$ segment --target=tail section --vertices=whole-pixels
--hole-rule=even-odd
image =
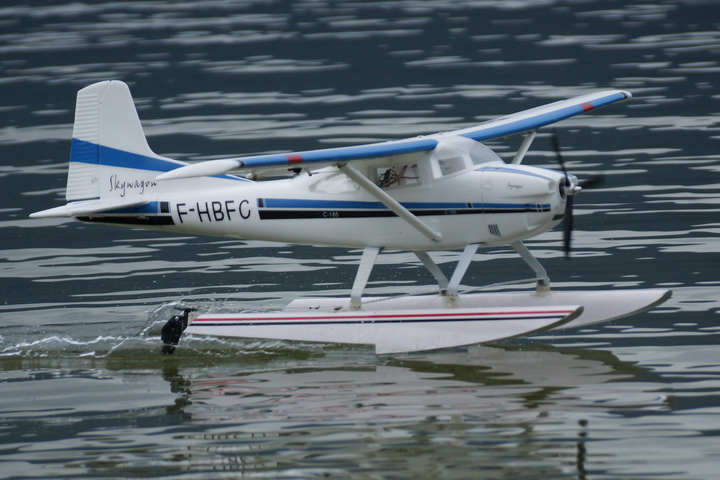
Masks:
[[[126,197],[129,193],[142,194],[156,186],[155,177],[159,174],[187,164],[156,155],[149,147],[128,87],[125,83],[118,81],[105,81],[88,86],[78,92],[66,195],[67,202],[95,200]]]
[[[31,214],[33,218],[68,216],[78,217],[95,214],[111,215],[119,209],[142,206],[150,202],[157,202],[157,194],[226,185],[229,180],[245,181],[234,176],[205,177],[201,179],[158,181],[156,176],[188,164],[156,155],[149,147],[128,86],[120,81],[102,81],[78,91],[66,194],[67,205]]]

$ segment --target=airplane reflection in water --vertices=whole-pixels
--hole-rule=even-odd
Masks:
[[[184,374],[178,363],[167,364],[163,375],[179,398],[170,410],[190,417],[189,422],[212,426],[212,432],[183,439],[193,445],[200,463],[212,460],[242,470],[279,467],[270,452],[284,451],[289,464],[327,456],[326,467],[346,469],[351,456],[359,469],[366,463],[390,462],[397,471],[441,474],[444,469],[481,469],[485,467],[512,472],[511,459],[530,456],[538,459],[537,475],[567,474],[567,464],[573,464],[578,478],[585,478],[587,457],[593,457],[584,440],[592,436],[595,413],[601,396],[613,396],[616,411],[665,410],[668,406],[657,393],[638,391],[638,384],[627,380],[649,373],[604,351],[507,346],[503,347],[471,347],[467,353],[455,351],[390,358],[378,364],[344,359],[333,361],[330,356],[310,368],[297,363],[255,371],[240,371],[237,375],[214,377],[207,370],[196,376]],[[459,458],[452,455],[453,447],[477,445],[477,456]],[[414,449],[423,452],[421,462],[411,454]]]

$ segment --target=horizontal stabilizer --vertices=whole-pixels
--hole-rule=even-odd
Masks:
[[[231,159],[223,159],[219,160],[212,160],[194,164],[168,171],[157,176],[155,180],[165,180],[196,177],[221,175],[227,172],[239,169],[242,165],[242,161]]]
[[[86,202],[73,202],[66,205],[45,210],[33,213],[29,216],[33,218],[73,217],[89,215],[95,213],[106,212],[111,210],[141,206],[149,203],[148,199],[136,199],[124,200],[90,201]]]

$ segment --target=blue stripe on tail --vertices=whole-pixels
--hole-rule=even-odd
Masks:
[[[160,172],[167,172],[188,165],[183,162],[178,162],[167,159],[146,156],[125,151],[73,138],[72,141],[70,161],[82,163]],[[221,175],[216,178],[221,178],[244,181],[251,181],[246,179],[229,175]]]

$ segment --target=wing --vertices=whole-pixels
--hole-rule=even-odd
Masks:
[[[629,92],[617,90],[613,90],[579,96],[523,111],[486,122],[474,127],[455,131],[451,133],[478,141],[482,141],[534,130],[547,125],[614,103],[629,99],[633,96]]]
[[[167,172],[158,176],[157,180],[218,175],[235,170],[252,170],[260,168],[276,169],[284,166],[291,167],[299,167],[310,166],[314,168],[337,164],[342,164],[352,160],[373,159],[429,151],[437,147],[438,141],[430,137],[420,137],[413,139],[409,139],[373,144],[315,150],[283,154],[274,154],[208,161],[190,165]]]
[[[632,98],[629,92],[617,90],[610,90],[581,96],[556,102],[495,119],[469,128],[422,137],[373,144],[306,151],[284,154],[275,154],[244,157],[209,161],[181,167],[159,175],[157,180],[218,175],[237,170],[275,169],[279,167],[318,168],[330,165],[341,165],[351,161],[373,159],[432,151],[445,136],[458,136],[480,141],[492,139],[529,131],[614,103]]]

